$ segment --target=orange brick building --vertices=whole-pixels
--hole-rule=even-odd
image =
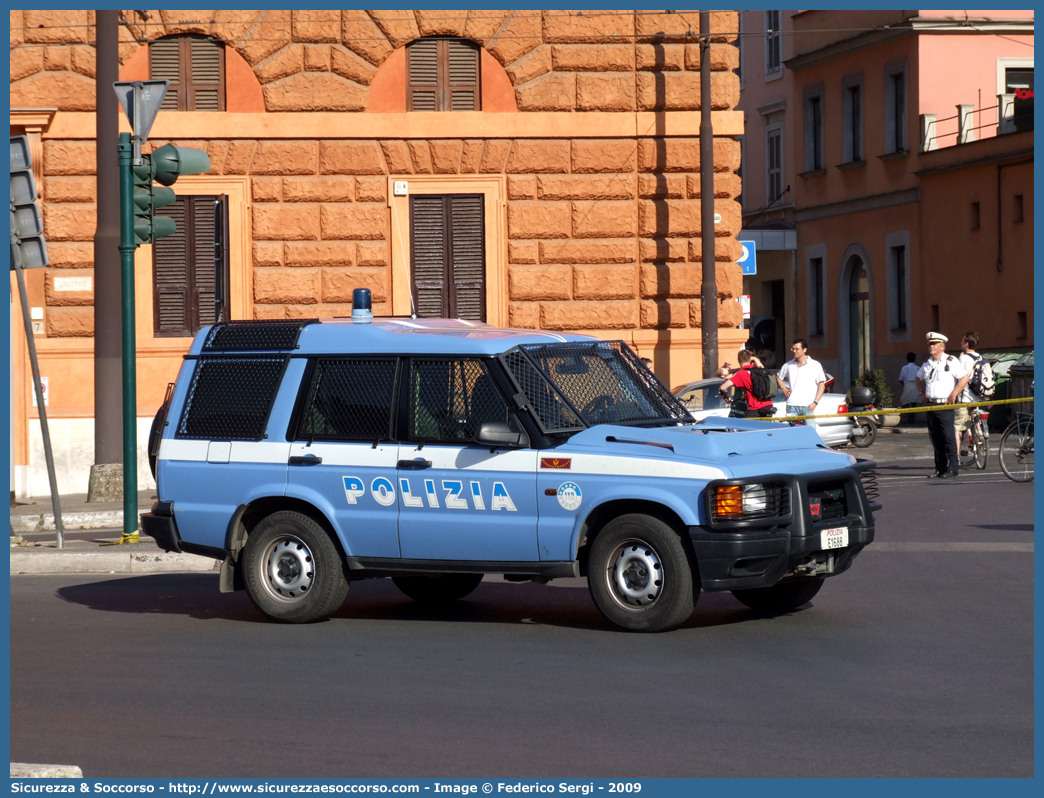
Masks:
[[[700,62],[698,13],[519,11],[121,11],[120,80],[171,78],[172,89],[149,134],[152,148],[168,142],[207,150],[213,167],[207,175],[181,177],[175,185],[186,233],[136,250],[138,408],[145,431],[198,326],[223,318],[329,317],[349,314],[352,288],[370,287],[378,314],[458,315],[504,326],[584,332],[624,340],[654,361],[656,371],[668,385],[699,376],[701,359]],[[49,378],[49,410],[61,491],[83,492],[93,455],[93,240],[96,224],[94,11],[11,11],[11,134],[29,134],[40,186],[52,266],[28,275],[42,374]],[[737,234],[741,228],[739,160],[737,13],[713,13],[712,71],[717,271],[721,358],[731,360],[742,341]],[[15,442],[19,495],[47,492],[23,336],[13,329]],[[151,484],[141,456],[140,484]]]

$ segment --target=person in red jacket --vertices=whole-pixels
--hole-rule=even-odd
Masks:
[[[775,411],[771,400],[759,400],[752,394],[752,382],[750,371],[755,365],[753,356],[746,350],[741,350],[738,354],[737,360],[740,367],[731,377],[723,382],[719,389],[727,401],[728,390],[734,386],[739,388],[743,392],[747,408],[742,417],[749,418],[758,418],[772,415]]]

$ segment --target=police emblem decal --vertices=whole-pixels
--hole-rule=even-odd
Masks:
[[[580,487],[574,482],[565,482],[559,488],[557,494],[558,501],[562,508],[568,511],[572,511],[578,509],[582,502],[582,492]]]

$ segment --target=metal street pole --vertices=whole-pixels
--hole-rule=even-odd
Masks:
[[[134,284],[134,255],[136,247],[134,236],[133,190],[132,162],[133,152],[130,133],[120,133],[118,155],[120,190],[120,242],[122,305],[122,368],[123,390],[123,464],[124,508],[123,541],[136,540],[138,536],[137,442],[136,429],[136,358]]]
[[[55,522],[58,548],[64,548],[64,527],[62,518],[51,444],[40,375],[25,281],[21,260],[16,247],[12,247],[12,257],[16,272],[26,336],[28,345],[40,422]]]
[[[701,216],[702,272],[701,295],[703,370],[703,379],[711,378],[718,367],[718,302],[716,286],[714,188],[714,145],[711,100],[710,37],[710,12],[700,11],[700,126]]]

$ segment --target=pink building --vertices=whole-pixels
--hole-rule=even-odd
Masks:
[[[844,389],[866,368],[882,368],[893,381],[908,351],[923,352],[925,331],[938,328],[957,342],[967,329],[979,331],[982,350],[1022,350],[1032,348],[1032,219],[1033,119],[1033,11],[754,11],[742,13],[741,108],[746,116],[743,162],[743,239],[757,242],[758,275],[744,277],[753,320],[763,320],[758,336],[765,347],[774,320],[776,358],[786,355],[791,338],[803,337]]]

